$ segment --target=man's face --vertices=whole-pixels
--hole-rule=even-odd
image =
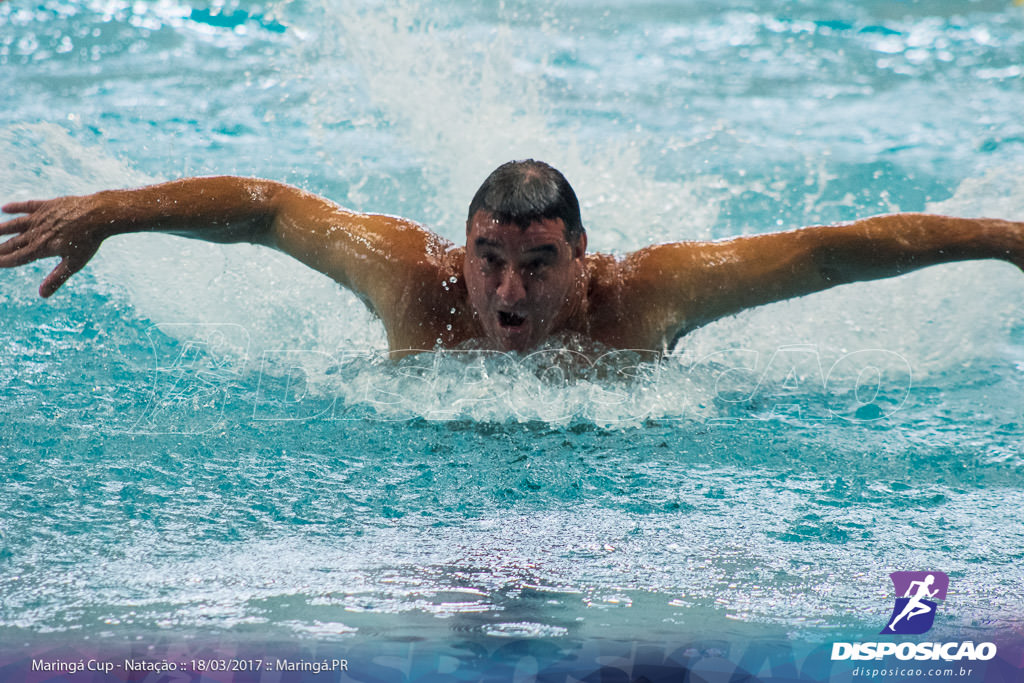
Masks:
[[[563,324],[572,312],[582,281],[586,240],[583,235],[574,246],[566,240],[564,224],[561,219],[546,219],[533,222],[524,230],[514,224],[496,222],[488,212],[480,211],[475,214],[468,226],[464,272],[470,303],[489,340],[502,350],[525,351],[537,345]]]

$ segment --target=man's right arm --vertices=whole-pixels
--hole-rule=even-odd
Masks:
[[[0,245],[0,267],[14,267],[47,257],[61,257],[61,261],[40,285],[40,296],[50,296],[89,261],[105,238],[118,234],[155,231],[220,243],[249,242],[279,249],[355,291],[380,316],[385,318],[395,299],[418,271],[432,269],[450,244],[411,221],[389,216],[351,212],[313,194],[273,181],[232,177],[187,178],[139,189],[105,191],[90,195],[11,203],[1,208],[6,213],[25,214],[0,225],[0,235],[14,235]]]

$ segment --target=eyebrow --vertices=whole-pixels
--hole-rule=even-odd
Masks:
[[[551,255],[558,256],[558,249],[556,245],[552,244],[543,244],[528,249],[523,253],[532,255],[535,254]],[[503,246],[500,242],[484,237],[478,237],[473,244],[478,248],[487,247],[499,249]]]
[[[536,253],[548,254],[556,256],[558,255],[558,248],[552,244],[546,244],[544,245],[540,245],[527,250],[524,253],[532,255]]]

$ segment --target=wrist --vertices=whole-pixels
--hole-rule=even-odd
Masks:
[[[1018,263],[1024,254],[1024,223],[1010,221],[998,219],[986,219],[985,231],[989,236],[990,246],[992,250],[991,257]]]
[[[104,190],[82,198],[89,203],[85,209],[91,220],[95,236],[101,241],[109,237],[134,231],[136,221],[131,218],[133,214],[127,208],[129,191],[121,190]]]

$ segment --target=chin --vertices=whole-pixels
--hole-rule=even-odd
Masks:
[[[517,352],[519,353],[526,352],[534,346],[529,343],[521,343],[504,339],[502,339],[497,341],[496,345],[499,350],[507,352]]]
[[[502,351],[523,353],[532,349],[537,345],[536,340],[527,337],[519,338],[515,337],[511,338],[499,330],[497,334],[492,335],[491,339],[495,347]]]

